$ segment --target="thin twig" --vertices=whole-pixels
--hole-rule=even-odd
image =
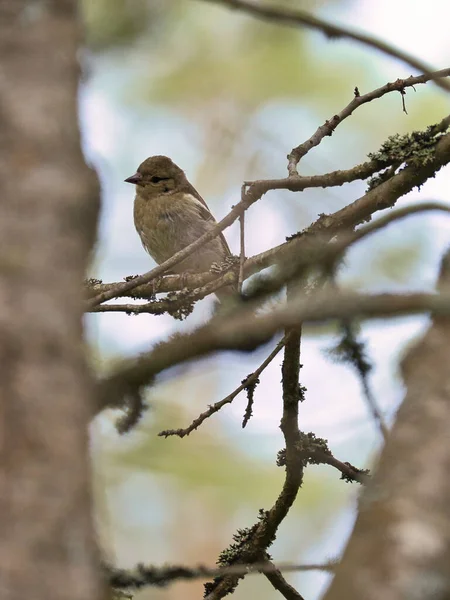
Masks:
[[[446,212],[450,212],[450,206],[443,203],[430,201],[415,204],[395,209],[396,210],[380,217],[352,233],[347,240],[343,239],[337,252],[341,252],[348,248],[350,245],[358,242],[364,238],[386,227],[394,222],[415,214],[422,212],[437,211]]]
[[[238,288],[238,292],[241,293],[244,279],[244,267],[246,258],[245,255],[245,212],[240,217],[240,258],[239,271]],[[242,188],[241,198],[245,197],[245,184]]]
[[[342,327],[343,331],[343,335],[338,347],[343,352],[344,360],[350,362],[359,375],[367,405],[374,421],[379,429],[385,442],[388,435],[388,429],[386,425],[380,409],[370,386],[368,377],[372,366],[366,357],[365,345],[357,339],[352,320],[348,320],[343,320]],[[333,278],[334,289],[338,291],[338,287]]]
[[[405,114],[408,115],[407,109],[406,108],[406,104],[405,100],[406,94],[405,90],[400,90],[401,97],[402,103],[402,109]]]
[[[127,403],[125,407],[125,411],[121,417],[120,416],[116,422],[116,429],[121,434],[125,434],[131,432],[129,431],[138,425],[145,411],[149,408],[141,394],[140,390],[136,390],[131,390],[127,396]]]
[[[152,566],[138,565],[133,569],[121,569],[108,565],[104,566],[109,585],[115,589],[134,589],[138,590],[148,586],[164,586],[180,580],[192,580],[219,577],[225,575],[240,575],[280,572],[304,572],[315,571],[334,572],[339,563],[333,561],[320,564],[303,564],[281,563],[276,565],[269,561],[265,561],[260,563],[232,565],[228,567],[208,567],[200,565],[196,567],[189,567],[178,565],[159,567]]]
[[[375,397],[368,383],[367,375],[366,377],[362,378],[361,379],[366,400],[373,419],[378,427],[384,441],[386,441],[389,431]]]
[[[314,134],[307,140],[298,146],[294,148],[288,156],[288,171],[291,176],[297,176],[297,166],[300,160],[314,147],[320,144],[324,137],[331,136],[334,131],[340,123],[347,118],[360,106],[393,91],[398,91],[404,95],[406,88],[419,84],[425,83],[431,79],[439,80],[450,76],[450,67],[433,73],[426,73],[415,77],[411,76],[405,79],[398,79],[372,91],[364,95],[356,94],[347,106],[318,128]],[[450,84],[448,88],[450,92]]]
[[[369,478],[368,471],[366,470],[359,469],[347,462],[343,462],[337,459],[332,454],[316,452],[315,459],[322,464],[327,464],[334,467],[342,473],[341,479],[345,479],[347,481],[355,481],[363,485],[367,483]]]
[[[173,314],[181,310],[188,305],[192,305],[196,302],[215,292],[219,289],[234,282],[237,276],[230,271],[198,288],[193,290],[187,294],[182,293],[178,297],[152,301],[142,304],[102,304],[91,308],[88,312],[124,312],[131,315],[143,314],[143,313],[159,315],[165,313]],[[179,276],[182,291],[187,286],[183,284],[183,277]],[[106,284],[105,290],[111,290],[113,285],[121,285],[119,284]],[[209,274],[205,274],[206,278]]]
[[[157,435],[164,437],[174,436],[175,435],[182,438],[188,435],[199,427],[204,421],[217,412],[224,406],[232,402],[237,395],[248,387],[256,382],[261,374],[274,359],[284,346],[285,338],[283,338],[269,355],[255,371],[243,380],[242,384],[238,387],[230,394],[220,401],[209,407],[206,411],[202,413],[185,429],[169,430],[162,431]]]
[[[292,586],[286,580],[279,569],[275,568],[272,570],[264,571],[264,575],[276,590],[279,591],[286,600],[304,600],[303,596]]]
[[[342,27],[319,18],[303,11],[280,7],[263,3],[251,2],[247,0],[206,0],[210,2],[224,5],[233,9],[237,9],[262,19],[272,22],[276,22],[295,27],[302,26],[321,31],[330,39],[339,38],[346,38],[378,50],[383,53],[399,60],[422,72],[429,74],[435,70],[416,57],[406,52],[370,35],[353,31],[346,27]],[[450,85],[438,80],[436,82],[443,90],[450,91]]]

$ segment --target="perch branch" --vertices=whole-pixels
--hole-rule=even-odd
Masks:
[[[117,284],[113,287],[100,293],[87,301],[87,311],[100,304],[125,293],[162,275],[169,269],[183,260],[219,234],[233,223],[254,203],[258,200],[269,190],[265,181],[252,183],[248,188],[243,199],[218,223],[209,231],[166,261],[148,272],[131,280]],[[444,164],[449,161],[450,135],[445,135],[436,146],[436,153],[435,160],[431,160],[425,165],[419,167],[415,164],[404,169],[399,173],[366,194],[366,197],[373,198],[372,192],[380,193],[380,189],[384,191],[389,190],[395,193],[394,186],[388,188],[384,187],[392,181],[404,180],[404,191],[394,197],[389,206],[393,204],[398,197],[409,191],[407,183],[408,176],[412,183],[412,187],[420,185],[429,177],[433,175]],[[442,130],[448,127],[450,117],[446,117],[440,124]],[[355,203],[354,203],[341,210],[340,213],[351,210]],[[370,210],[362,220],[369,218],[371,214]]]
[[[434,158],[430,159],[425,165],[419,166],[414,162],[349,205],[331,215],[323,215],[302,234],[321,233],[323,237],[322,241],[326,241],[341,229],[353,228],[361,222],[369,220],[374,212],[393,206],[398,198],[425,182],[428,178],[434,176],[439,169],[450,161],[450,134],[445,134],[437,143]],[[151,271],[130,281],[114,284],[96,285],[92,288],[99,293],[88,301],[88,310],[92,310],[99,303],[126,294],[140,286],[140,291],[145,289],[142,285],[157,277],[172,265],[172,261],[182,260],[188,254],[237,219],[241,212],[267,192],[273,182],[257,181],[249,185],[245,202],[238,203],[226,217],[213,230],[206,234],[164,263]],[[306,240],[304,234],[288,244],[278,246],[247,261],[243,267],[247,276],[282,259],[291,251],[305,259],[310,255],[310,235]],[[291,177],[281,181],[285,190],[289,182],[295,184],[309,178]],[[189,276],[188,281],[199,283],[204,281],[201,275]],[[446,117],[439,126],[443,130],[450,123],[450,117]],[[169,283],[179,282],[180,278],[171,276],[166,278]],[[337,172],[325,176],[320,176],[325,185],[324,178],[344,172]],[[207,273],[206,280],[211,279],[212,275]],[[221,277],[233,276],[230,272]]]

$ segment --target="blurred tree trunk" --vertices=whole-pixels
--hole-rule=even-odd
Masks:
[[[76,0],[0,0],[0,532],[0,600],[96,599],[100,594],[99,574],[92,523],[87,428],[93,396],[93,382],[85,363],[82,330],[82,282],[94,237],[98,208],[98,191],[95,175],[85,166],[81,152],[77,120],[78,50],[80,31]]]
[[[345,599],[352,600],[403,600],[407,598],[430,600],[450,598],[450,447],[449,439],[450,425],[450,318],[435,318],[429,330],[420,342],[408,352],[402,366],[407,392],[393,428],[390,433],[374,478],[362,496],[358,518],[347,548],[325,600]],[[448,292],[450,285],[450,251],[442,261],[440,286]]]

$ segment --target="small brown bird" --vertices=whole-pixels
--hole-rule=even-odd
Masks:
[[[143,245],[146,250],[159,265],[163,262],[210,230],[217,223],[206,203],[187,179],[184,172],[167,156],[154,156],[146,159],[138,168],[135,174],[124,181],[136,185],[136,193],[134,203],[134,223]],[[199,273],[208,271],[213,263],[222,263],[232,255],[222,232],[218,236],[172,268],[172,272],[181,274],[186,272]],[[219,300],[236,293],[234,286],[228,286],[217,291]]]

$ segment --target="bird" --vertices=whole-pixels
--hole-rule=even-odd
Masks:
[[[183,170],[167,156],[157,155],[148,158],[139,165],[135,174],[125,179],[126,183],[135,184],[134,215],[134,224],[144,248],[159,265],[216,226],[216,221],[204,200],[188,180]],[[172,267],[171,272],[176,274],[201,273],[210,270],[213,263],[222,263],[232,256],[231,252],[224,236],[220,234],[197,250],[185,259]],[[216,291],[216,296],[220,302],[237,293],[236,286],[232,284]]]

